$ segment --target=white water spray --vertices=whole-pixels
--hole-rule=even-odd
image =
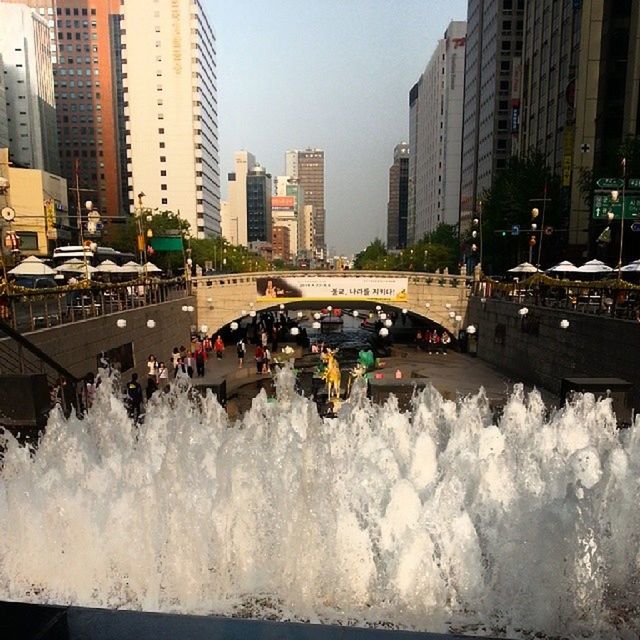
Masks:
[[[269,401],[263,391],[243,418],[233,425],[211,395],[199,403],[180,390],[155,397],[137,433],[124,408],[104,384],[89,415],[84,421],[54,413],[34,457],[8,436],[0,484],[0,598],[103,607],[220,614],[277,612],[283,618],[355,624],[386,623],[423,630],[464,629],[516,637],[538,632],[551,636],[638,637],[639,627],[640,514],[637,501],[640,477],[640,421],[630,431],[617,432],[609,400],[598,402],[588,395],[548,418],[540,396],[517,387],[496,425],[483,393],[455,404],[428,388],[417,398],[412,413],[401,413],[393,397],[383,406],[372,405],[358,390],[336,419],[319,419],[313,403],[293,392],[293,373],[288,369],[278,375],[278,401]]]

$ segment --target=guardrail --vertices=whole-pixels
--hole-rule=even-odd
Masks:
[[[258,278],[285,278],[289,277],[302,278],[327,277],[336,278],[352,278],[366,277],[389,278],[407,277],[410,283],[419,284],[435,285],[445,287],[470,286],[473,280],[472,276],[408,271],[410,272],[390,271],[375,271],[353,270],[346,271],[326,270],[300,270],[296,271],[277,271],[230,273],[221,273],[199,276],[191,280],[196,286],[198,282],[220,286],[255,283]]]
[[[167,281],[156,279],[143,279],[124,283],[104,283],[92,282],[46,290],[15,288],[9,288],[0,293],[0,319],[10,325],[15,331],[26,332],[67,324],[104,315],[112,314],[185,297],[188,295],[188,284],[182,279]]]
[[[539,306],[610,317],[615,319],[640,321],[640,286],[621,280],[603,280],[590,282],[566,280],[557,280],[548,276],[536,274],[522,281],[510,282],[500,282],[487,277],[473,283],[472,295],[484,299],[488,298],[504,300],[524,306]]]

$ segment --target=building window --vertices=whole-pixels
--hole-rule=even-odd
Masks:
[[[168,199],[166,198],[162,198],[161,200],[161,204],[166,205],[168,204]]]

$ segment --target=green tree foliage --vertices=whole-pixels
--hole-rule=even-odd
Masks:
[[[538,230],[542,229],[542,214],[544,209],[544,225],[553,227],[556,233],[561,225],[561,182],[559,176],[553,175],[546,165],[542,153],[532,152],[525,158],[511,157],[506,168],[498,173],[491,188],[485,192],[482,205],[483,266],[486,273],[504,273],[518,263],[528,259],[529,253],[529,242],[532,221],[537,224]],[[552,250],[552,240],[546,235],[542,240],[550,247],[543,256],[543,264],[549,263],[557,257]],[[536,245],[532,251],[532,261],[537,264],[537,253],[540,234],[536,232]],[[512,236],[510,231],[513,225],[520,225],[521,233],[517,236]],[[532,208],[538,208],[540,213],[537,219],[532,220]],[[542,202],[546,194],[547,203]],[[553,241],[557,243],[557,236]]]
[[[452,273],[457,271],[459,251],[459,240],[456,226],[442,224],[430,234],[426,234],[419,242],[399,252],[388,252],[382,240],[377,238],[363,251],[356,256],[354,265],[355,269],[372,270],[417,271],[434,272],[438,269],[443,270],[447,268]]]
[[[222,236],[199,239],[192,239],[190,243],[191,255],[193,262],[205,269],[209,263],[212,269],[219,273],[233,273],[268,270],[269,266],[264,258],[251,252],[246,247],[233,245]]]

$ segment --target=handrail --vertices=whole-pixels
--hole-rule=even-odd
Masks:
[[[65,377],[69,382],[78,383],[80,380],[29,340],[6,323],[0,319],[0,331],[15,341],[28,351],[41,360],[60,375]]]

